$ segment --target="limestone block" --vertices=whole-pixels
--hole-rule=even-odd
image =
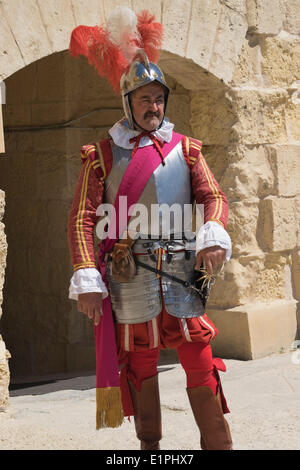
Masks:
[[[236,117],[233,111],[231,101],[230,101],[222,88],[218,88],[205,93],[191,93],[191,128],[194,136],[199,138],[207,145],[228,145],[232,139],[232,126],[236,121]]]
[[[19,48],[16,42],[12,32],[6,19],[3,12],[2,5],[0,5],[0,29],[1,33],[0,38],[0,80],[4,80],[4,79],[23,67],[24,67],[25,63]]]
[[[275,181],[275,177],[272,165],[269,161],[269,156],[264,146],[256,146],[250,147],[240,145],[236,146],[231,146],[228,150],[228,155],[227,157],[229,162],[220,183],[222,188],[225,192],[229,200],[242,200],[256,198],[262,198],[274,192]]]
[[[229,220],[228,221],[227,230],[232,239],[233,247],[233,255],[238,255],[247,253],[251,253],[259,251],[259,247],[256,240],[257,222],[259,211],[257,202],[252,202],[244,201],[242,202],[234,202],[230,204]]]
[[[226,263],[224,268],[218,276],[216,283],[212,289],[208,304],[209,308],[228,308],[252,302],[260,301],[265,302],[277,299],[291,299],[291,282],[290,271],[291,259],[289,255],[281,255],[276,253],[268,254],[258,253],[244,256],[242,254],[238,259],[232,258],[229,263]]]
[[[281,4],[280,0],[247,0],[247,15],[249,28],[254,31],[260,34],[278,34],[282,28],[283,16],[281,9]]]
[[[242,16],[232,8],[226,8],[223,4],[220,8],[220,16],[211,56],[208,68],[209,71],[221,79],[226,83],[230,82],[232,78],[240,51],[247,31],[247,27],[246,18]]]
[[[247,26],[245,18],[233,7],[229,7],[229,3],[221,4],[217,1],[197,0],[199,1],[193,2],[190,25],[186,57],[191,59],[202,67],[227,83],[231,80],[237,58],[247,30]]]
[[[294,297],[299,300],[300,300],[300,250],[297,250],[293,252],[292,257],[292,277],[293,289]]]
[[[232,258],[229,263],[226,263],[224,268],[218,276],[216,282],[211,291],[208,303],[208,308],[210,309],[215,307],[220,308],[230,308],[239,305],[248,301],[249,292],[247,292],[249,283],[249,274],[245,268],[241,265],[237,259]]]
[[[300,145],[281,145],[279,146],[267,146],[266,150],[275,168],[276,174],[276,191],[279,196],[290,197],[300,193],[299,179],[300,177]]]
[[[167,50],[174,51],[179,55],[183,56],[185,52],[189,25],[191,2],[188,0],[164,0],[163,5],[163,24],[164,28],[163,45],[163,49]]]
[[[212,342],[213,355],[225,358],[229,358],[243,360],[250,360],[255,359],[276,353],[290,351],[291,345],[295,339],[297,331],[296,306],[296,301],[292,300],[277,300],[266,303],[252,303],[226,310],[217,310],[209,309],[208,314],[211,319],[219,330],[219,334]]]
[[[67,165],[65,157],[60,153],[47,153],[43,154],[42,158],[38,158],[36,162],[35,173],[35,178],[36,180],[34,197],[38,199],[39,202],[44,202],[52,200],[56,200],[58,195],[62,200],[66,194],[65,184],[66,180]],[[46,221],[49,225],[50,220]],[[48,203],[47,208],[48,210]]]
[[[133,9],[136,13],[140,13],[141,11],[146,10],[150,11],[150,13],[154,15],[156,20],[157,21],[161,22],[162,6],[162,1],[160,0],[151,0],[151,3],[147,0],[132,0],[132,7]]]
[[[160,56],[159,65],[166,74],[174,79],[187,90],[190,90],[199,93],[200,90],[209,91],[214,91],[218,88],[223,88],[222,82],[212,74],[198,66],[196,63],[189,59],[184,58],[166,51],[162,51]]]
[[[252,354],[249,333],[249,327],[247,315],[243,310],[241,311],[239,307],[229,309],[218,309],[208,308],[207,313],[209,317],[217,328],[219,332],[212,342],[211,345],[214,357],[230,358],[232,359],[247,360],[252,359],[251,354]]]
[[[63,72],[64,92],[64,101],[66,101],[69,107],[74,103],[83,102],[83,94],[86,88],[86,83],[88,79],[91,75],[96,75],[96,72],[93,67],[90,66],[86,57],[80,56],[76,59],[69,54],[64,52],[63,57]],[[101,82],[101,78],[97,75],[99,77],[99,81]]]
[[[53,126],[62,124],[66,121],[65,116],[65,103],[61,102],[55,103],[33,103],[31,106],[31,122],[32,126],[40,127],[41,126]]]
[[[2,7],[7,20],[17,45],[20,51],[25,64],[29,64],[34,61],[51,53],[52,51],[51,43],[49,41],[45,27],[45,20],[50,23],[49,18],[46,14],[43,20],[37,2],[34,0],[12,2],[7,0],[2,2]],[[50,3],[40,2],[45,11],[45,4],[49,8]],[[67,9],[64,8],[65,18],[67,15]]]
[[[66,351],[67,359],[67,366],[69,371],[85,371],[89,370],[94,371],[96,366],[95,357],[95,348],[91,340],[91,344],[71,344],[67,345]]]
[[[107,20],[110,14],[119,6],[126,6],[130,8],[132,7],[131,2],[131,0],[104,0],[103,2],[104,10],[105,20]]]
[[[75,18],[77,25],[82,25],[93,26],[102,24],[104,21],[104,15],[103,2],[100,0],[90,0],[87,2],[84,0],[72,0],[72,5]]]
[[[70,312],[68,324],[68,343],[74,345],[78,344],[93,345],[94,341],[94,337],[93,326],[88,318],[77,310],[77,303],[73,301],[69,301],[70,307],[72,309]],[[72,274],[72,269],[69,273]]]
[[[292,250],[296,245],[295,207],[295,198],[278,198],[273,196],[269,196],[260,202],[258,227],[257,234],[258,242],[263,250],[269,251]]]
[[[255,298],[259,301],[271,301],[277,299],[285,299],[289,300],[293,298],[291,288],[291,272],[290,268],[291,264],[291,256],[287,254],[271,253],[265,255],[264,262],[262,269],[256,272],[257,276],[254,287]],[[245,266],[251,266],[252,262],[250,256],[249,258],[245,257],[240,259],[241,263]]]
[[[231,83],[232,86],[250,85],[255,86],[260,86],[261,82],[260,59],[260,46],[258,45],[251,47],[246,39],[242,46],[236,65]]]
[[[5,410],[7,408],[9,401],[9,386],[10,376],[8,360],[11,357],[9,351],[7,351],[6,347],[1,335],[0,336],[0,412]]]
[[[300,33],[300,4],[298,0],[281,0],[281,8],[283,12],[283,26],[286,31],[292,34],[296,35]]]
[[[169,98],[168,103],[167,115],[171,122],[175,124],[176,131],[184,135],[191,135],[190,120],[190,100],[188,95],[184,94],[178,94],[172,93]]]
[[[53,0],[50,2],[45,2],[42,0],[36,0],[38,5],[47,31],[47,35],[51,44],[52,52],[55,52],[68,49],[71,31],[75,28],[75,20],[73,12],[71,0]]]
[[[7,104],[4,108],[3,118],[6,128],[12,127],[23,126],[31,126],[31,106],[28,104],[17,105],[13,105]]]
[[[36,75],[34,78],[36,82],[37,94],[36,104],[40,104],[44,102],[50,102],[57,105],[61,102],[65,102],[65,93],[64,70],[64,53],[57,54],[54,54],[37,62]]]
[[[186,53],[186,57],[191,59],[205,69],[208,69],[211,56],[213,50],[213,46],[219,20],[220,10],[220,5],[218,0],[197,0],[193,2],[192,7],[188,40]]]
[[[36,154],[37,148],[40,154],[44,152],[66,152],[66,148],[67,144],[66,139],[66,134],[68,133],[68,129],[61,128],[55,132],[55,139],[54,137],[53,130],[47,130],[32,132],[31,131],[19,133],[19,135],[15,135],[17,156],[19,157],[23,153],[25,148],[28,153]]]
[[[300,196],[298,195],[297,195],[294,200],[295,204],[295,225],[297,237],[297,247],[300,247]]]
[[[228,188],[223,181],[223,176],[225,173],[229,163],[228,152],[228,148],[224,146],[220,145],[213,145],[207,146],[204,142],[202,153],[209,167],[213,173],[216,179],[219,183],[223,191],[225,191],[227,196],[228,196],[227,192]],[[202,140],[200,135],[198,140]]]
[[[32,349],[32,373],[35,375],[49,374],[53,374],[67,370],[67,345],[58,343],[53,344],[51,341],[47,340],[39,344]],[[22,375],[28,375],[28,364],[19,364],[20,370],[19,374],[21,375],[21,366],[23,369]]]
[[[92,111],[85,116],[84,115],[71,124],[74,127],[96,128],[98,127],[107,126],[111,127],[125,115],[123,109],[101,109]]]
[[[300,125],[299,127],[300,119],[300,100],[298,97],[293,100],[292,101],[293,95],[292,95],[287,104],[286,113],[286,125],[288,130],[289,140],[290,142],[295,143],[300,142]]]
[[[266,87],[271,86],[285,87],[291,85],[296,80],[300,79],[300,38],[296,38],[292,36],[282,34],[275,37],[264,37],[261,41],[261,52],[262,56],[261,65],[264,84]]]
[[[1,305],[3,300],[3,296],[2,292],[4,284],[5,276],[6,261],[7,253],[7,244],[6,235],[4,229],[4,225],[1,221],[0,224],[0,317],[1,319],[2,312]]]
[[[225,6],[232,10],[236,11],[238,13],[242,16],[245,16],[247,13],[247,9],[246,0],[221,0],[220,4],[221,3]]]
[[[287,135],[285,121],[285,105],[288,94],[284,90],[268,91],[246,90],[236,90],[232,92],[232,101],[234,105],[234,111],[238,119],[237,123],[233,125],[233,130],[235,134],[235,139],[239,142],[244,144],[287,143]]]
[[[3,108],[6,109],[10,105],[29,105],[38,99],[38,81],[37,68],[40,63],[48,60],[48,58],[38,61],[33,63],[25,67],[19,72],[9,77],[5,80],[6,88],[6,106]],[[49,81],[47,79],[46,81],[48,88],[48,92],[51,92],[50,87]],[[48,77],[42,77],[44,79]],[[22,86],[19,86],[21,82]]]
[[[87,60],[84,56],[77,59],[72,57],[67,53],[63,53],[64,89],[64,101],[67,101],[69,107],[75,105],[84,106],[86,107],[84,103],[89,102],[91,111],[99,106],[103,108],[121,106],[121,98],[116,96],[107,80],[99,76],[94,68],[89,65]]]
[[[96,140],[101,140],[107,138],[108,132],[110,128],[109,126],[106,127],[101,127],[97,129],[82,129],[74,131],[73,129],[68,129],[68,132],[66,134],[66,150],[65,154],[68,160],[73,157],[80,164],[80,150],[82,146],[95,141]],[[72,194],[75,189],[73,186]],[[80,169],[77,173],[79,174]]]

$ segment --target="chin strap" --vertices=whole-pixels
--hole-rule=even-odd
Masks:
[[[161,158],[163,166],[164,164],[165,166],[164,156],[162,150],[162,146],[160,142],[151,132],[145,130],[142,132],[137,136],[130,139],[129,142],[131,143],[135,142],[135,145],[132,152],[131,157],[132,158],[133,158],[139,147],[140,140],[144,137],[149,137],[152,141],[156,148]]]

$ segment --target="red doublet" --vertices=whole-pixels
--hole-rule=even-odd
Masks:
[[[102,203],[104,188],[104,180],[111,171],[113,158],[109,139],[97,143],[83,146],[81,152],[82,166],[76,188],[72,206],[69,214],[68,233],[70,251],[74,271],[83,268],[96,267],[94,245],[94,228],[98,218],[96,214],[97,207]],[[225,195],[220,188],[201,153],[202,142],[185,136],[182,141],[183,154],[191,172],[191,179],[192,189],[196,202],[204,205],[204,222],[213,221],[226,227],[228,216],[228,203]]]

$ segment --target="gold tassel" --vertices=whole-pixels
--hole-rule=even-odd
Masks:
[[[121,395],[121,391],[119,387],[109,387],[105,388],[96,388],[96,430],[103,428],[109,427],[113,428],[121,426],[123,422],[124,417],[123,413]]]

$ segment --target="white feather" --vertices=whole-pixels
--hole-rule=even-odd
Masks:
[[[141,42],[141,38],[138,32],[137,27],[137,17],[135,13],[129,8],[125,6],[118,6],[112,13],[109,17],[107,21],[107,30],[109,31],[109,35],[112,42],[120,47],[125,57],[130,61],[131,61],[138,47],[133,46],[131,41],[135,39],[139,42]]]

